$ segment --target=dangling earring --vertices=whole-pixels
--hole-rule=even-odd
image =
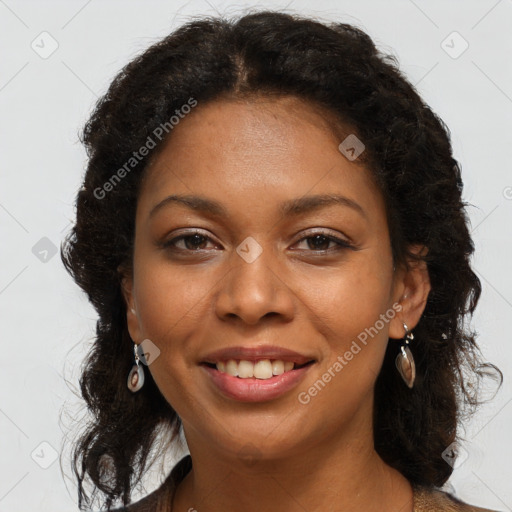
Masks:
[[[134,351],[135,363],[132,368],[128,376],[127,382],[127,386],[129,390],[133,393],[139,391],[142,387],[144,383],[144,374],[143,367],[139,364],[138,345],[134,343]]]
[[[415,380],[416,372],[414,359],[411,351],[409,348],[409,342],[414,339],[414,335],[408,329],[407,325],[404,322],[403,325],[405,330],[404,339],[400,348],[400,352],[397,356],[395,362],[397,369],[407,386],[412,389]]]

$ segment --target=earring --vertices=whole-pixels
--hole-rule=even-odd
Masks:
[[[127,382],[127,386],[129,390],[133,393],[139,391],[142,387],[144,383],[144,374],[143,367],[139,364],[138,345],[134,343],[134,351],[135,363],[132,368],[128,376]]]
[[[407,325],[404,322],[403,325],[405,330],[404,339],[400,348],[400,353],[396,356],[395,364],[399,373],[406,384],[411,390],[413,386],[416,374],[415,362],[408,343],[414,339],[414,335],[408,329]]]

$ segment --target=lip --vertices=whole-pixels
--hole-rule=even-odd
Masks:
[[[215,387],[219,391],[228,398],[243,402],[263,402],[275,399],[296,387],[315,363],[314,361],[312,364],[288,371],[280,375],[272,377],[268,379],[244,378],[235,377],[204,364],[199,366],[208,376],[210,381]]]
[[[301,354],[292,350],[272,345],[260,345],[258,346],[246,347],[240,346],[223,348],[210,353],[205,356],[200,360],[200,364],[205,363],[215,364],[220,361],[226,361],[231,359],[252,361],[252,362],[263,359],[290,361],[298,365],[302,365],[311,361],[317,361],[314,357]]]

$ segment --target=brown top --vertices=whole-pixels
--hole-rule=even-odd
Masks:
[[[174,467],[169,475],[160,487],[144,498],[135,503],[129,505],[125,508],[117,509],[113,512],[171,512],[171,508],[172,498],[176,488],[186,475],[192,469],[192,463],[190,455],[185,455]],[[436,488],[430,488],[413,486],[413,512],[494,512],[492,510],[471,506],[459,500],[450,494],[442,491]]]

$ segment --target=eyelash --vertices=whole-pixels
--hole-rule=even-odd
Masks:
[[[326,241],[337,243],[337,247],[328,249],[317,250],[313,249],[305,251],[320,254],[328,254],[346,249],[350,249],[355,250],[354,246],[347,241],[329,234],[326,232],[312,232],[295,243],[298,243],[320,236],[326,239]],[[175,245],[178,241],[199,236],[208,241],[208,240],[212,241],[211,238],[198,231],[188,233],[181,235],[163,243],[163,247],[172,251],[179,252],[183,252],[198,253],[205,250],[203,249],[185,249],[176,247]]]

